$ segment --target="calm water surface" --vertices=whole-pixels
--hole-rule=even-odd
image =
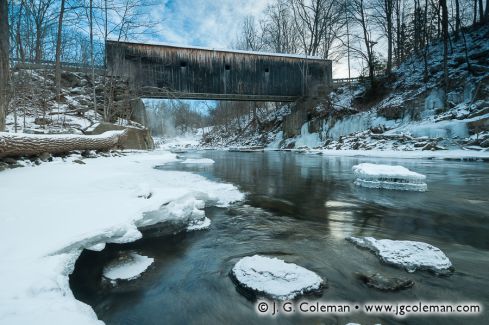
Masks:
[[[234,184],[247,194],[246,201],[226,209],[209,207],[205,214],[213,221],[209,230],[148,238],[126,245],[110,245],[102,252],[83,252],[71,277],[71,286],[76,297],[92,306],[100,319],[109,324],[343,324],[350,322],[366,324],[489,324],[489,313],[476,317],[411,317],[399,319],[384,315],[367,315],[360,313],[333,316],[307,317],[295,314],[273,318],[256,315],[254,303],[239,294],[228,276],[229,271],[241,257],[256,254],[275,256],[298,264],[316,272],[329,282],[321,300],[360,303],[379,301],[439,301],[456,302],[475,301],[489,309],[489,164],[473,162],[448,162],[436,160],[404,160],[369,158],[329,157],[285,152],[241,153],[208,151],[188,153],[184,157],[205,157],[215,160],[215,165],[188,165],[176,163],[158,167],[163,170],[181,170],[195,172],[215,180]],[[454,264],[455,272],[449,277],[440,277],[428,272],[409,273],[381,263],[372,253],[357,248],[344,239],[349,235],[424,241],[442,249]],[[422,193],[367,189],[354,186],[351,166],[362,162],[398,164],[427,175],[428,192]],[[133,250],[156,259],[154,263],[139,279],[112,287],[101,283],[101,269],[120,252]],[[403,291],[386,293],[368,287],[355,277],[355,272],[374,273],[408,278],[415,281],[414,287]]]

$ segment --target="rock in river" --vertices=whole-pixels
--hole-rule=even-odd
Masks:
[[[265,296],[272,299],[281,300],[293,299],[301,295],[313,293],[320,293],[326,283],[315,273],[295,264],[286,262],[277,258],[273,258],[257,255],[242,258],[237,262],[230,273],[231,279],[244,291],[243,293],[250,296]]]
[[[122,255],[117,259],[108,264],[103,270],[103,276],[107,279],[115,282],[117,280],[132,280],[138,278],[155,260],[152,258],[140,255],[134,252],[129,252],[131,253]]]
[[[447,273],[453,269],[451,262],[445,254],[438,248],[426,243],[414,241],[395,240],[383,239],[378,240],[372,237],[348,237],[346,239],[358,246],[373,251],[383,262],[403,268],[409,272],[413,272],[418,269],[423,270],[429,270],[438,274],[443,273]]]
[[[368,286],[379,290],[386,291],[397,291],[409,288],[414,285],[414,281],[405,278],[389,277],[383,275],[378,273],[372,274],[367,274],[357,273],[356,277],[363,282]]]

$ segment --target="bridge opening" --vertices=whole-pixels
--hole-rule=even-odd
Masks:
[[[226,137],[222,139],[223,143],[237,138],[246,132],[253,132],[259,128],[269,128],[273,127],[274,122],[269,120],[270,116],[284,114],[290,112],[290,103],[242,101],[189,100],[179,99],[165,99],[143,98],[146,117],[146,125],[152,130],[153,136],[163,138],[178,138],[193,144],[203,141],[210,136],[223,133],[215,130],[228,131]]]

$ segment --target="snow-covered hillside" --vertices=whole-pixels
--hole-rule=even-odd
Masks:
[[[485,27],[466,34],[464,38],[452,39],[452,46],[448,64],[450,82],[447,95],[448,107],[444,108],[442,45],[437,43],[429,48],[426,72],[423,56],[413,56],[397,68],[393,74],[380,80],[376,93],[368,93],[363,85],[357,84],[336,89],[325,99],[320,101],[305,113],[303,123],[298,125],[296,135],[285,131],[286,120],[291,118],[298,109],[286,105],[278,109],[269,107],[260,113],[257,128],[247,127],[238,128],[237,125],[246,125],[246,117],[240,123],[236,121],[227,126],[216,126],[213,133],[203,137],[202,145],[209,147],[236,146],[262,146],[275,149],[307,148],[319,148],[331,150],[378,150],[401,151],[459,149],[478,151],[487,150],[489,144],[489,28]],[[425,72],[428,78],[425,82]]]

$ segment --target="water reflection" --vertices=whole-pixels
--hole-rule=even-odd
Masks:
[[[215,160],[215,165],[186,165],[177,163],[158,167],[196,172],[217,180],[233,183],[248,194],[245,202],[227,209],[207,208],[206,213],[213,221],[208,231],[145,239],[126,245],[111,245],[101,253],[84,253],[70,282],[77,298],[93,306],[98,316],[109,324],[219,324],[239,324],[246,322],[252,324],[345,324],[349,322],[368,324],[460,324],[489,324],[487,314],[477,318],[417,317],[395,321],[389,316],[356,315],[307,318],[296,316],[273,319],[260,317],[254,312],[253,304],[237,293],[227,274],[239,257],[256,254],[273,255],[313,270],[329,282],[323,298],[330,301],[477,301],[489,307],[487,292],[489,259],[488,218],[489,204],[487,196],[489,181],[489,164],[408,160],[326,157],[281,152],[249,153],[215,152],[194,152],[183,155],[192,158],[203,157]],[[412,274],[381,264],[373,254],[356,248],[343,239],[350,235],[425,241],[441,248],[451,259],[456,271],[451,277],[439,278],[425,272]],[[367,189],[354,186],[351,166],[362,162],[398,164],[427,175],[428,193],[417,193]],[[155,259],[155,266],[133,284],[115,289],[101,287],[99,279],[102,267],[109,259],[111,251],[134,249]],[[379,272],[389,276],[406,276],[417,282],[413,288],[399,292],[386,294],[367,287],[355,278],[354,272],[372,273]]]

